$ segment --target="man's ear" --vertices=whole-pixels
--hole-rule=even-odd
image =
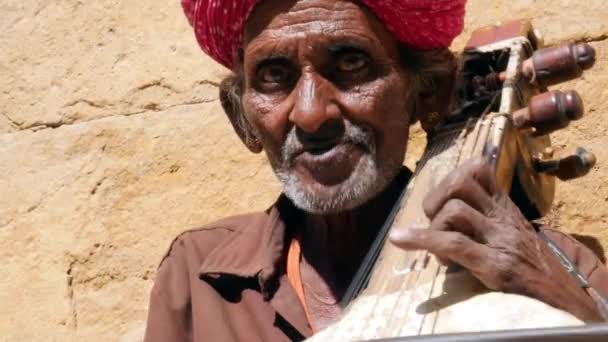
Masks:
[[[224,79],[221,83],[219,89],[219,97],[222,106],[235,131],[241,140],[250,151],[254,153],[260,153],[263,149],[262,143],[251,126],[246,117],[242,106],[241,97],[242,94],[240,82],[237,76],[233,75]]]

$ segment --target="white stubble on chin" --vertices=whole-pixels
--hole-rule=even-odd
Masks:
[[[337,213],[353,209],[362,205],[384,190],[399,171],[402,166],[402,159],[388,159],[378,163],[376,140],[372,132],[345,120],[345,128],[343,143],[350,143],[363,148],[364,152],[351,174],[346,180],[339,184],[327,187],[320,184],[314,187],[306,186],[295,170],[294,161],[295,156],[302,147],[294,128],[289,134],[280,153],[280,158],[268,157],[279,162],[273,166],[275,174],[282,184],[284,194],[299,208],[305,211],[316,214],[324,214]]]
[[[329,187],[320,186],[316,193],[301,182],[301,180],[293,170],[276,170],[277,177],[281,181],[285,195],[299,208],[305,211],[316,214],[324,214],[337,213],[359,207],[384,190],[399,170],[400,166],[393,163],[387,163],[386,170],[380,170],[372,155],[366,153],[361,159],[349,177],[342,183]]]

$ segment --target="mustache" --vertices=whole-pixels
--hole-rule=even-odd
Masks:
[[[330,139],[321,139],[316,143],[306,142],[302,142],[297,132],[297,127],[295,126],[290,130],[283,146],[281,149],[281,155],[283,163],[289,166],[293,165],[295,159],[299,155],[308,150],[323,148],[326,149],[341,144],[351,144],[356,146],[373,155],[376,151],[375,138],[372,130],[358,126],[350,122],[345,121],[344,129],[340,136],[333,137]]]

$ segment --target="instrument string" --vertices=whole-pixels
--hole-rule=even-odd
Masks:
[[[475,146],[478,142],[479,136],[477,133],[474,137],[469,136],[471,132],[479,132],[478,126],[482,123],[483,119],[479,119],[469,118],[463,128],[454,142],[456,146],[455,149],[458,153],[452,155],[449,161],[450,169],[454,169],[467,159],[471,157],[470,151],[466,151],[464,148],[467,139],[475,138]],[[442,272],[442,265],[436,262],[434,275],[432,279],[432,283],[427,300],[430,300],[435,289],[437,277],[446,272]],[[440,313],[439,311],[435,311],[433,317],[431,332],[434,332]],[[426,313],[423,317],[423,322],[418,333],[420,335],[424,326],[424,321],[428,315]],[[473,126],[478,129],[472,129]]]
[[[351,301],[367,286],[372,269],[376,262],[383,246],[386,240],[387,236],[400,209],[402,203],[405,203],[409,186],[408,184],[402,191],[373,243],[372,244],[361,265],[339,304],[342,308],[346,308]],[[415,172],[409,183],[411,184],[416,176]]]
[[[410,274],[405,275],[405,281],[402,281],[396,299],[388,317],[390,328],[395,327],[399,328],[400,322],[398,322],[401,315],[396,314],[396,312],[402,312],[406,313],[410,311],[414,301],[414,297],[411,293],[411,290],[416,288],[422,274],[421,270],[416,270],[420,260],[424,260],[429,257],[428,252],[426,251],[415,251],[413,259],[410,263],[411,267]],[[422,159],[418,163],[416,170],[418,174],[430,160],[441,152],[445,147],[441,144],[435,143],[442,140],[435,137],[430,136],[427,146],[427,150],[424,154]],[[408,281],[412,279],[412,272],[414,272],[413,284]],[[422,267],[424,267],[424,263],[422,263]],[[407,301],[407,303],[403,303],[403,301]],[[409,296],[405,297],[407,293]]]
[[[443,154],[437,164],[432,166],[438,166],[439,170],[432,168],[433,177],[430,185],[432,188],[436,187],[438,182],[446,176],[445,173],[456,168],[460,161],[463,150],[463,146],[467,137],[471,120],[467,120],[465,124],[449,131],[447,136],[442,139],[438,139],[439,143],[436,149],[443,151],[452,148],[458,153],[449,153]],[[442,274],[441,269],[442,266],[437,262],[433,262],[431,267],[428,271],[432,274],[428,291],[424,296],[426,302],[432,299],[433,294],[437,282],[437,278]],[[425,326],[425,322],[429,314],[422,315],[417,334],[421,335]],[[438,316],[438,312],[432,312],[435,314],[431,325],[435,326]],[[418,288],[418,281],[420,277],[418,275],[414,288]],[[428,251],[425,251],[425,258],[430,257]],[[404,289],[404,290],[411,294],[411,289]],[[433,157],[435,154],[431,154]]]
[[[408,199],[412,184],[416,183],[416,178],[432,159],[438,157],[443,160],[433,162],[433,166],[439,167],[438,171],[431,170],[433,181],[439,181],[445,171],[454,169],[462,158],[461,154],[463,146],[468,134],[472,131],[471,126],[479,124],[478,120],[469,120],[459,125],[450,125],[450,128],[429,134],[429,140],[426,151],[418,162],[416,169],[408,184],[401,192],[391,211],[370,248],[360,267],[340,302],[341,307],[344,308],[366,288],[371,277],[376,268],[378,260],[385,247],[388,234],[393,226],[398,215]],[[417,274],[403,274],[395,276],[389,276],[380,286],[379,292],[383,294],[389,289],[389,285],[398,278],[400,282],[397,289],[396,297],[391,307],[387,308],[390,313],[386,318],[388,326],[399,326],[397,312],[409,312],[415,303],[414,296],[407,294],[418,287],[425,267],[423,261],[431,257],[427,251],[417,251],[415,252],[408,252],[412,258],[411,262],[421,266],[421,270],[413,269],[408,272]],[[428,293],[424,296],[427,300],[431,298],[435,287],[437,277],[441,274],[441,266],[437,264],[434,269],[430,269],[426,266],[428,272],[432,272],[430,279],[432,285]],[[455,149],[457,153],[449,153],[442,156],[440,155],[448,149]],[[423,315],[419,331],[424,325],[425,314]],[[378,296],[373,307],[377,307],[380,305]],[[438,184],[428,184],[433,187]],[[381,311],[381,306],[376,310]],[[435,319],[431,324],[435,325]],[[446,155],[451,158],[446,159]]]
[[[399,287],[396,292],[397,297],[392,301],[393,305],[386,313],[387,327],[392,330],[397,329],[402,325],[402,316],[410,311],[416,297],[412,295],[412,290],[417,288],[424,270],[432,274],[430,281],[431,287],[426,295],[426,300],[430,299],[435,289],[436,279],[441,273],[441,267],[438,266],[434,269],[428,269],[428,261],[432,257],[428,251],[418,251],[414,252],[405,252],[410,254],[414,253],[413,257],[409,265],[409,271],[405,273],[393,274],[391,278],[383,283],[381,294],[385,294],[391,282],[398,281]],[[429,166],[433,175],[432,180],[438,181],[441,177],[443,173],[456,167],[461,158],[461,154],[467,134],[471,131],[470,127],[474,122],[469,120],[463,125],[455,126],[448,130],[442,132],[435,137],[431,136],[424,155],[420,161],[417,168],[417,175],[432,158],[440,157]],[[421,323],[417,329],[419,334],[424,325],[426,315],[422,315]],[[449,153],[440,156],[441,153],[452,148],[456,150],[457,154]],[[415,265],[421,265],[421,269],[414,269]],[[439,166],[437,171],[433,172],[435,166]],[[432,188],[438,184],[429,184]],[[446,160],[445,156],[452,157]],[[447,169],[445,168],[445,164],[449,165]],[[435,173],[439,177],[433,177]],[[406,205],[406,203],[402,203],[400,206]],[[435,320],[431,323],[435,326]]]

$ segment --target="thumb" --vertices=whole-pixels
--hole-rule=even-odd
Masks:
[[[408,250],[413,250],[426,249],[424,241],[427,239],[428,227],[421,225],[410,225],[412,226],[401,227],[397,227],[391,230],[389,234],[389,239],[392,243],[398,247]]]
[[[411,227],[394,229],[389,236],[389,240],[398,247],[405,250],[427,250],[431,247],[423,241],[429,239],[428,234],[429,233],[428,228],[419,227],[415,228]],[[445,266],[451,265],[453,263],[448,259],[440,256],[436,256],[439,263]]]

